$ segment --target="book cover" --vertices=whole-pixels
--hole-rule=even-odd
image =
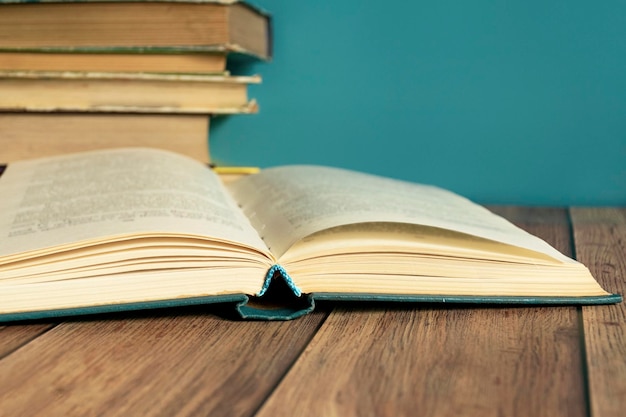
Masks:
[[[267,11],[246,2],[234,0],[59,0],[0,0],[0,51],[96,52],[141,53],[200,52],[231,53],[263,59],[272,59],[272,18]]]
[[[198,114],[220,114],[255,113],[258,109],[256,101],[248,98],[247,85],[261,83],[260,76],[234,76],[187,74],[110,73],[71,72],[18,71],[0,71],[0,109],[7,111],[53,112],[163,113]]]
[[[128,146],[149,147],[173,151],[193,158],[205,163],[210,162],[209,141],[210,116],[198,114],[85,113],[5,112],[0,115],[0,163],[9,163],[13,161],[67,154],[71,152],[79,152]]]
[[[115,72],[126,73],[130,72],[184,74],[204,74],[227,75],[227,55],[222,53],[193,52],[149,53],[134,53],[130,52],[122,53],[117,53],[105,51],[60,52],[42,51],[0,51],[0,71],[86,72]]]

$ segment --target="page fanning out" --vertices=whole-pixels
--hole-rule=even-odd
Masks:
[[[571,261],[541,240],[518,228],[502,218],[460,196],[439,188],[396,180],[335,168],[311,166],[287,166],[264,170],[259,174],[244,178],[232,184],[229,188],[245,213],[278,259],[292,244],[313,233],[332,227],[363,222],[390,222],[418,224],[452,230],[537,251],[566,262]]]
[[[4,256],[82,241],[107,239],[112,236],[139,234],[162,234],[179,233],[237,242],[266,252],[267,248],[221,183],[217,175],[202,164],[183,156],[161,150],[130,148],[85,153],[12,163],[0,178],[0,256]]]

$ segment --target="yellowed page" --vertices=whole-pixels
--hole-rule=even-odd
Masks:
[[[411,254],[411,256],[430,257],[435,256],[442,259],[461,258],[468,260],[479,260],[505,263],[529,263],[535,265],[563,265],[560,261],[538,252],[474,236],[445,229],[404,223],[383,223],[369,222],[341,226],[324,230],[308,236],[294,244],[281,258],[281,265],[287,267],[292,260],[299,264],[306,260],[318,261],[319,257],[340,254],[368,254],[372,259],[383,251],[387,257],[391,253]]]
[[[218,177],[204,165],[189,158],[165,151],[140,148],[129,148],[85,153],[12,163],[0,178],[0,261],[10,259],[17,253],[39,251],[52,247],[72,245],[76,242],[103,241],[115,236],[174,234],[208,237],[218,241],[236,242],[266,252],[265,245],[221,183]]]
[[[572,262],[543,241],[518,228],[502,218],[458,195],[435,187],[395,180],[341,169],[311,166],[288,166],[264,170],[259,174],[244,178],[228,186],[243,210],[278,259],[292,245],[310,234],[332,227],[363,222],[392,222],[416,224],[452,230],[540,252],[566,262]]]

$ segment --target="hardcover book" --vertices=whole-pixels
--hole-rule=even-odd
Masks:
[[[23,159],[30,159],[100,149],[118,148],[126,146],[149,147],[173,151],[193,158],[205,163],[211,162],[209,144],[210,116],[200,114],[152,114],[130,113],[125,114],[105,113],[53,113],[8,112],[0,114],[0,165]]]
[[[336,168],[315,166],[287,166],[265,169],[225,185],[206,165],[178,154],[153,149],[123,148],[9,163],[0,180],[0,320],[9,321],[123,310],[223,302],[233,303],[243,318],[290,319],[311,311],[316,300],[343,300],[533,304],[602,304],[620,302],[621,296],[605,292],[583,264],[565,256],[551,246],[469,200],[443,189]],[[281,286],[295,302],[269,309],[264,298]]]
[[[190,52],[166,53],[152,53],[76,52],[22,51],[16,52],[0,51],[0,71],[87,72],[116,72],[127,73],[131,72],[152,73],[189,74],[227,74],[227,55],[219,53]]]
[[[237,0],[25,0],[0,0],[0,50],[8,51],[105,52],[176,52],[195,51],[245,54],[269,60],[272,55],[271,15],[258,8]]]
[[[221,114],[254,113],[258,110],[256,102],[248,99],[247,85],[261,83],[260,76],[185,75],[175,74],[55,72],[25,71],[0,71],[0,110],[13,111],[50,112],[54,111],[75,112],[154,113]]]

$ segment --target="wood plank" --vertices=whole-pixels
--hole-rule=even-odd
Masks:
[[[54,324],[35,324],[31,325],[20,325],[0,326],[0,360],[4,357],[20,347],[26,344],[51,328],[54,327]]]
[[[259,417],[282,415],[313,416],[412,416],[416,415],[493,416],[584,416],[586,409],[577,309],[572,307],[506,307],[416,306],[404,308],[390,306],[356,310],[353,306],[333,311],[297,362],[258,413]],[[565,210],[524,209],[503,208],[499,210],[532,232],[541,236],[567,253],[570,240]]]
[[[133,318],[107,317],[101,320],[68,322],[61,324],[0,361],[0,416],[246,416],[252,414],[301,352],[327,314],[318,312],[291,322],[240,322],[197,313],[173,317],[150,314]]]
[[[616,305],[583,308],[583,318],[592,416],[597,417],[623,416],[626,408],[626,306],[624,302]],[[590,268],[592,273],[606,290],[615,293],[626,294],[626,208],[572,208],[571,213],[573,224],[577,258]]]

